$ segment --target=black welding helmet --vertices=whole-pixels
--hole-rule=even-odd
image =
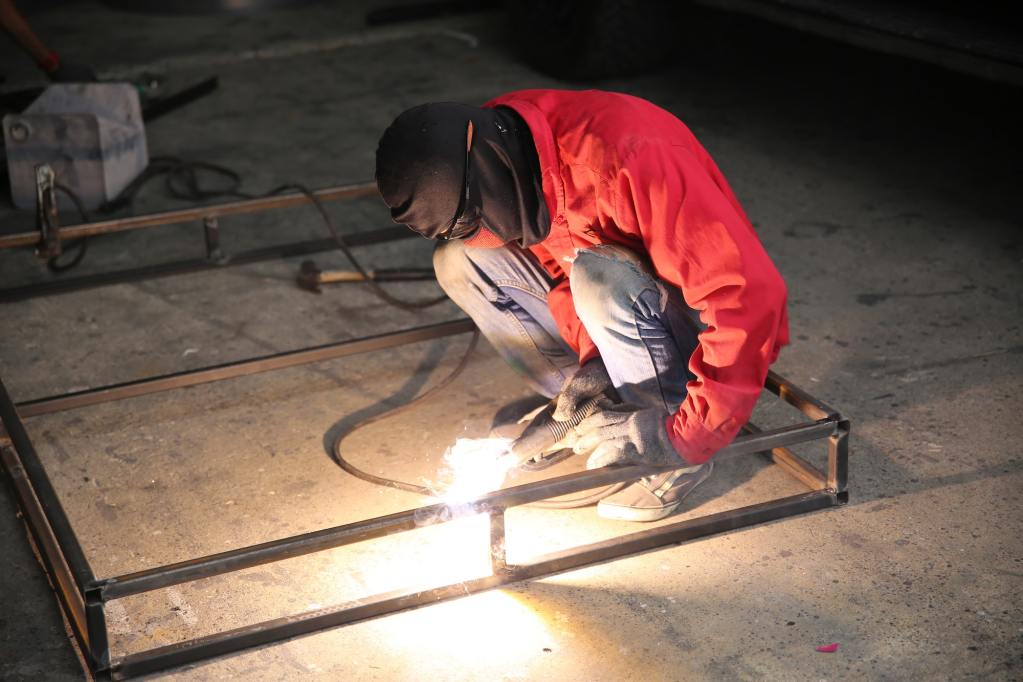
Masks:
[[[435,103],[417,106],[402,113],[382,135],[376,152],[376,181],[382,197],[390,208],[392,219],[431,239],[472,239],[484,231],[492,234],[498,244],[516,240],[525,247],[543,240],[550,228],[549,214],[543,197],[538,157],[528,126],[513,110],[504,107],[482,108],[455,103]]]

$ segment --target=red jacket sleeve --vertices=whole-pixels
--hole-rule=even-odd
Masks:
[[[696,379],[687,384],[687,398],[667,423],[669,437],[684,459],[693,464],[701,463],[730,442],[748,419],[762,389],[770,363],[776,359],[778,347],[787,341],[786,286],[721,175],[709,160],[701,161],[689,148],[651,143],[637,150],[622,164],[616,183],[616,217],[623,230],[640,236],[659,276],[680,289],[688,305],[697,310],[707,329],[699,335],[699,343],[688,364]]]

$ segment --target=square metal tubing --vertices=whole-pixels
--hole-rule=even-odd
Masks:
[[[807,487],[809,492],[668,524],[535,557],[526,563],[508,563],[505,548],[505,511],[512,507],[643,477],[666,469],[632,466],[585,471],[496,491],[459,506],[456,514],[446,504],[435,504],[119,576],[96,578],[24,427],[23,418],[315,362],[471,331],[475,328],[470,320],[455,321],[277,354],[15,404],[0,380],[0,454],[33,540],[93,676],[123,678],[145,674],[325,629],[601,562],[676,543],[845,503],[847,491],[849,421],[836,411],[777,374],[770,372],[765,387],[812,421],[764,431],[749,423],[741,436],[714,456],[715,460],[762,453]],[[372,596],[357,603],[314,610],[110,659],[104,604],[115,599],[419,528],[428,523],[444,523],[467,514],[489,515],[491,575],[425,590],[396,591]],[[825,473],[790,450],[787,446],[808,441],[827,441],[828,465]]]

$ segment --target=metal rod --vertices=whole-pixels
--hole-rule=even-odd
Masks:
[[[819,400],[774,371],[769,370],[765,386],[769,390],[810,417],[816,419],[831,419],[837,416],[838,412],[824,402]]]
[[[841,495],[847,496],[848,458],[848,441],[850,430],[850,423],[848,419],[843,419],[837,423],[837,431],[829,437],[828,448],[828,487]]]
[[[446,503],[440,503],[208,556],[102,580],[96,583],[103,599],[110,600],[285,559],[448,521],[472,513],[487,513],[497,516],[508,508],[640,478],[669,470],[671,467],[625,466],[583,471],[494,491],[458,506],[454,511]],[[811,423],[772,430],[741,437],[715,455],[716,460],[768,450],[780,443],[788,444],[827,437],[835,431],[834,423]]]
[[[27,401],[18,404],[19,411],[26,417],[52,413],[169,390],[344,357],[472,331],[474,325],[471,320],[463,319],[323,345],[293,351],[289,351],[192,370],[174,373]]]
[[[69,240],[85,237],[170,224],[196,221],[229,215],[247,214],[271,209],[292,207],[310,203],[311,199],[302,192],[291,193],[187,208],[144,215],[77,224],[61,227],[58,232],[60,240]],[[374,195],[377,190],[374,182],[318,189],[311,193],[321,201],[330,201]],[[31,231],[0,236],[0,249],[34,245],[42,241],[39,231]]]
[[[90,586],[85,592],[86,610],[86,617],[89,645],[86,653],[88,657],[91,670],[95,673],[108,671],[110,667],[110,653],[104,604],[95,586]]]
[[[326,238],[258,248],[227,255],[225,261],[196,258],[66,278],[59,278],[0,290],[0,303],[12,302],[105,286],[115,284],[147,280],[182,274],[187,274],[335,250],[339,246],[333,238]],[[372,230],[344,234],[345,242],[351,247],[375,244],[399,239],[415,237],[416,233],[402,226],[395,226]]]
[[[82,651],[86,651],[89,644],[83,596],[76,586],[74,578],[50,526],[21,461],[13,447],[3,446],[0,450],[0,460],[10,479],[20,509],[37,551],[62,606]]]
[[[682,542],[709,535],[840,504],[832,492],[819,490],[686,520],[587,545],[559,551],[544,555],[524,564],[513,564],[508,566],[516,580],[545,576],[586,565],[634,554],[665,545]]]
[[[1,379],[0,381],[0,418],[21,463],[27,478],[38,500],[44,516],[52,532],[57,545],[68,566],[79,594],[84,594],[85,586],[93,583],[94,575],[57,495],[29,438],[17,410]]]
[[[820,490],[828,487],[825,475],[815,466],[785,447],[776,447],[769,451],[764,451],[763,454],[774,463],[780,465],[782,469],[805,485],[811,490]],[[743,428],[746,433],[757,434],[762,433],[762,429],[751,422],[747,422]]]
[[[113,671],[118,678],[146,674],[324,629],[480,592],[521,580],[549,575],[663,546],[839,504],[836,496],[826,491],[817,491],[670,524],[609,540],[542,556],[530,563],[511,566],[512,570],[432,589],[389,593],[348,605],[311,611],[293,616],[275,619],[217,634],[173,644],[126,656],[113,664]]]
[[[490,551],[491,567],[494,574],[498,574],[507,570],[506,551],[505,514],[503,510],[496,510],[489,515],[490,542]]]

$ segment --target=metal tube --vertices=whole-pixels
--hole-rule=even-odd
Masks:
[[[195,559],[102,580],[97,585],[104,600],[110,600],[302,555],[414,529],[420,526],[446,522],[456,518],[447,504],[440,503],[389,515]],[[460,514],[487,513],[496,516],[508,508],[626,481],[668,471],[671,467],[623,466],[583,471],[492,492],[459,506]],[[750,454],[770,449],[780,443],[787,444],[826,437],[834,432],[834,423],[812,423],[762,432],[755,435],[741,437],[718,453],[716,459]]]
[[[27,478],[38,500],[44,516],[52,532],[57,545],[69,568],[79,594],[84,594],[85,587],[93,582],[94,575],[57,495],[35,450],[3,382],[0,379],[0,419],[20,460]]]
[[[0,447],[0,460],[10,479],[16,497],[32,539],[67,616],[73,632],[83,651],[88,649],[87,627],[84,600],[50,526],[21,461],[13,447]]]
[[[829,455],[828,462],[828,487],[840,495],[844,496],[843,501],[847,500],[848,454],[848,441],[850,430],[850,421],[843,418],[838,424],[837,431],[829,437],[828,448]]]
[[[820,490],[828,487],[827,480],[824,474],[815,466],[785,447],[776,447],[769,451],[763,451],[766,457],[783,468],[786,472],[804,484],[811,490]],[[763,433],[761,429],[750,421],[743,427],[746,432],[753,434]]]
[[[819,400],[774,371],[769,370],[765,386],[769,390],[813,419],[832,419],[838,417],[838,412],[824,402]]]
[[[11,302],[116,284],[205,271],[334,250],[338,248],[337,242],[330,238],[276,245],[238,252],[226,256],[226,261],[212,260],[208,258],[196,258],[66,278],[54,279],[0,290],[0,303]],[[393,240],[415,237],[416,233],[402,226],[396,226],[344,234],[346,244],[353,247],[380,243]]]
[[[521,580],[543,576],[721,532],[827,507],[837,504],[836,496],[826,491],[817,491],[694,519],[682,521],[613,539],[542,556],[527,564],[511,566],[512,570],[432,589],[387,593],[350,605],[316,610],[173,644],[126,656],[113,664],[113,673],[120,678],[146,674],[324,629],[480,592]]]
[[[576,547],[540,556],[525,564],[515,564],[510,566],[514,578],[519,580],[544,576],[583,566],[637,553],[669,544],[677,543],[709,535],[828,507],[838,504],[836,496],[829,491],[820,490],[801,494],[678,522],[583,546]]]
[[[471,320],[462,319],[437,324],[290,351],[202,368],[89,389],[65,394],[26,401],[18,404],[19,411],[26,417],[52,413],[174,389],[323,361],[472,331],[474,325]]]
[[[506,559],[505,515],[503,509],[492,512],[489,516],[490,540],[490,551],[491,567],[494,574],[498,574],[508,570]]]
[[[228,631],[131,654],[114,662],[111,669],[116,680],[143,675],[325,629],[351,623],[488,590],[512,581],[504,574],[483,577],[433,589],[408,592],[398,591],[379,596],[369,601],[362,600],[356,606],[343,605],[270,620]]]
[[[302,192],[291,193],[188,208],[144,215],[71,225],[59,228],[59,238],[64,241],[85,237],[163,225],[203,220],[222,216],[246,214],[277,208],[286,208],[310,203],[311,199]],[[321,201],[330,201],[374,195],[376,191],[375,182],[316,189],[312,194]],[[40,232],[32,231],[0,236],[0,249],[34,245],[41,241]]]

